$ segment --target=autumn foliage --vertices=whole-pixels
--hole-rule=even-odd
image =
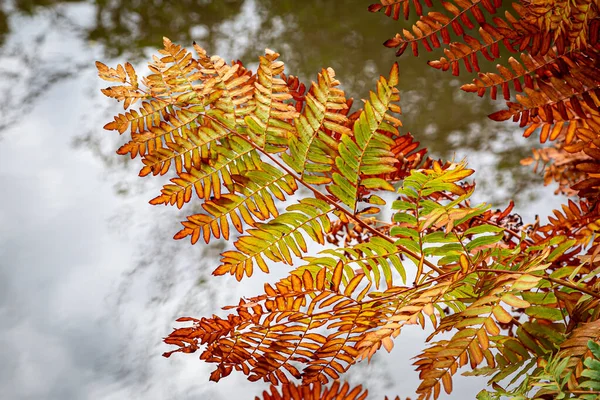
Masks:
[[[502,211],[468,201],[475,189],[467,163],[433,160],[410,133],[400,133],[399,71],[396,63],[354,113],[332,69],[323,69],[308,87],[286,72],[278,53],[268,50],[260,58],[257,72],[247,70],[241,62],[228,63],[195,44],[192,52],[167,40],[149,66],[150,74],[140,79],[129,62],[111,69],[98,61],[99,77],[118,84],[102,90],[105,95],[123,102],[125,111],[104,127],[132,137],[116,152],[142,160],[140,175],[167,175],[171,180],[150,203],[178,206],[198,201],[203,212],[188,216],[174,238],[208,242],[219,239],[233,240],[235,248],[224,252],[213,275],[231,274],[238,280],[275,268],[287,268],[290,276],[264,288],[264,292],[225,308],[222,316],[177,319],[183,324],[164,339],[174,350],[164,354],[200,352],[200,359],[216,366],[209,379],[217,381],[235,372],[273,384],[263,399],[364,399],[367,392],[337,381],[356,362],[370,358],[383,347],[389,351],[407,324],[432,330],[414,364],[421,380],[417,398],[436,398],[453,390],[453,376],[464,366],[468,375],[488,376],[491,388],[481,391],[477,398],[597,398],[600,394],[600,209],[600,20],[598,0],[538,0],[515,2],[496,0],[458,0],[435,2],[428,0],[382,0],[368,9],[396,19],[418,18],[414,24],[384,43],[401,55],[409,48],[414,55],[442,47],[445,55],[428,65],[459,76],[462,68],[479,76],[461,89],[506,100],[506,108],[489,116],[495,120],[513,119],[525,134],[553,144],[537,151],[523,164],[532,164],[571,199],[544,224],[521,222],[512,202]],[[500,62],[494,72],[481,70],[480,59]]]

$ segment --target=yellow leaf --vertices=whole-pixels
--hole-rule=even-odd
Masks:
[[[530,303],[510,293],[507,293],[501,297],[501,300],[507,304],[513,307],[518,308],[525,308],[530,306]]]
[[[541,279],[541,277],[533,276],[534,275],[524,274],[526,275],[522,275],[513,283],[512,288],[516,290],[528,290],[533,288],[537,286],[537,285]]]
[[[459,260],[461,268],[461,270],[463,273],[467,273],[469,268],[469,263],[467,257],[463,254],[461,254]]]
[[[511,322],[513,317],[502,307],[501,306],[497,306],[493,308],[493,314],[499,322],[503,323],[507,323]]]

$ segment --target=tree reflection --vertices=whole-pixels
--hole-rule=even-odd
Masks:
[[[184,0],[176,2],[129,0],[93,0],[94,18],[88,27],[71,18],[74,32],[83,40],[100,45],[107,58],[144,59],[160,45],[164,35],[176,42],[188,44],[197,39],[209,52],[224,51],[249,63],[254,62],[265,47],[277,49],[288,66],[288,71],[305,79],[312,79],[323,66],[333,67],[349,96],[358,98],[365,97],[379,75],[386,72],[396,59],[393,51],[380,44],[399,29],[400,24],[380,14],[367,13],[366,7],[371,1],[339,0],[334,2],[323,0],[218,0]],[[517,161],[530,153],[511,132],[511,128],[487,120],[486,115],[495,110],[491,101],[459,92],[458,81],[449,74],[428,68],[424,61],[436,57],[435,53],[416,57],[400,57],[403,116],[404,125],[437,157],[452,158],[457,151],[460,156],[468,155],[472,165],[477,167],[479,154],[495,154],[497,170],[490,168],[493,178],[486,174],[486,182],[490,188],[511,175],[510,182],[501,182],[508,189],[502,194],[489,192],[494,201],[506,201],[508,197],[532,196],[535,192],[527,189],[533,180],[539,182],[528,169],[521,167]],[[14,10],[7,15],[23,14],[32,15],[41,11],[77,1],[57,0],[16,0]],[[239,18],[250,3],[253,14],[252,28],[238,29]],[[492,144],[500,138],[502,142],[501,148]],[[2,30],[0,11],[0,35]]]
[[[0,46],[4,45],[5,37],[9,30],[8,23],[8,17],[5,11],[4,10],[2,5],[0,5]]]

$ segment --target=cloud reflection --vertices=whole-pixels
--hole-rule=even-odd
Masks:
[[[5,399],[192,399],[251,398],[265,387],[235,375],[216,385],[206,381],[211,367],[191,356],[163,359],[161,337],[169,333],[176,317],[208,315],[242,295],[251,295],[261,291],[264,275],[236,285],[231,278],[210,278],[223,243],[205,247],[171,239],[181,219],[194,210],[152,207],[146,201],[156,195],[164,179],[137,179],[137,165],[113,154],[119,138],[100,129],[117,107],[101,96],[92,61],[121,62],[127,59],[140,60],[159,46],[163,34],[185,45],[201,34],[205,47],[228,58],[242,58],[251,62],[265,46],[281,51],[296,75],[312,77],[323,66],[332,65],[350,94],[364,97],[378,75],[394,61],[393,53],[381,46],[386,30],[395,29],[390,20],[351,9],[357,2],[293,1],[147,1],[142,4],[128,0],[78,2],[14,1],[11,7],[0,8],[0,87],[4,100],[0,104],[0,188],[0,312],[0,392]],[[422,60],[407,57],[403,64],[405,123],[441,156],[451,156],[455,149],[468,149],[468,156],[481,155],[473,164],[490,165],[490,172],[506,157],[518,158],[522,144],[512,133],[489,141],[484,135],[491,125],[484,116],[491,106],[484,101],[473,107],[461,107],[472,102],[458,97],[448,103],[456,89],[450,77],[433,70],[423,70]],[[374,398],[396,393],[406,395],[414,390],[416,376],[407,359],[407,351],[416,352],[423,333],[409,330],[397,342],[393,355],[379,354],[373,365],[362,364],[351,370],[350,380],[367,384]],[[457,394],[472,397],[475,387],[471,384],[457,385]],[[513,169],[506,169],[516,182],[530,182]],[[514,194],[514,186],[506,185],[501,198]],[[337,17],[344,24],[333,26],[331,20]]]

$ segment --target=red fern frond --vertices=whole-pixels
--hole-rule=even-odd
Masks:
[[[381,10],[388,16],[397,21],[400,17],[400,12],[406,20],[410,17],[411,0],[380,0],[380,4],[371,4],[368,9],[370,12],[377,12]],[[415,13],[419,16],[423,16],[423,7],[420,0],[412,0]],[[433,4],[432,0],[425,0],[426,7],[433,7]]]
[[[195,352],[203,343],[207,346],[200,358],[206,362],[218,364],[210,379],[216,381],[236,370],[241,371],[252,381],[262,379],[275,385],[281,383],[288,384],[290,377],[303,380],[304,384],[316,382],[326,383],[330,378],[337,379],[355,360],[358,353],[353,344],[359,341],[366,331],[377,325],[379,313],[371,304],[361,302],[371,286],[360,285],[364,275],[358,275],[346,284],[342,282],[343,264],[339,263],[329,279],[325,267],[314,276],[306,269],[301,277],[292,275],[274,286],[265,284],[265,294],[248,300],[240,300],[239,306],[231,307],[237,311],[226,318],[185,319],[194,323],[191,327],[177,329],[165,339],[166,343],[176,345],[180,348],[164,355],[168,356],[174,352]]]
[[[412,32],[408,30],[404,29],[393,38],[386,41],[383,45],[393,48],[398,48],[395,55],[399,56],[403,54],[410,44],[414,56],[418,55],[419,42],[427,51],[432,51],[432,47],[441,47],[440,38],[442,43],[446,44],[450,43],[450,28],[458,36],[465,37],[465,29],[470,30],[474,29],[476,25],[470,19],[468,14],[472,14],[471,15],[479,26],[483,26],[487,23],[483,12],[495,13],[500,4],[499,0],[490,1],[475,0],[473,1],[462,0],[451,2],[441,2],[447,14],[435,11],[430,12],[426,15],[421,15],[419,21],[411,27]],[[484,38],[487,42],[487,34]]]

